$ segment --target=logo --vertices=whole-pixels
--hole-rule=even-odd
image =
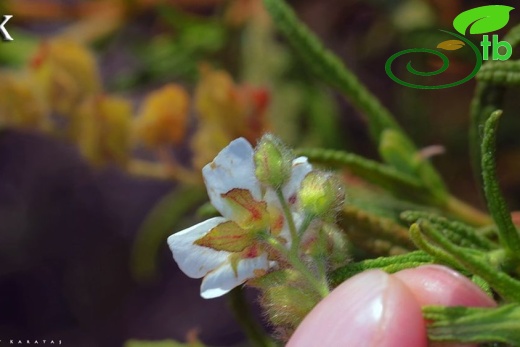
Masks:
[[[421,89],[440,89],[453,87],[465,83],[474,77],[480,69],[484,60],[490,59],[503,61],[509,59],[512,54],[512,47],[507,41],[499,41],[498,35],[492,35],[490,41],[489,33],[503,28],[509,21],[509,14],[513,7],[502,5],[487,5],[468,10],[458,15],[453,22],[453,27],[458,33],[443,30],[439,30],[452,37],[452,39],[444,41],[438,44],[436,48],[446,51],[453,51],[466,47],[472,50],[476,59],[474,68],[469,75],[460,80],[450,83],[438,85],[424,85],[408,82],[396,76],[392,70],[392,63],[398,58],[404,55],[412,53],[423,53],[432,54],[438,57],[442,60],[442,66],[435,71],[425,72],[417,70],[413,67],[411,60],[407,63],[406,68],[408,72],[414,75],[422,77],[426,77],[438,75],[447,70],[449,66],[449,58],[442,52],[438,50],[425,48],[411,49],[404,50],[394,54],[388,59],[385,65],[385,70],[388,76],[394,81],[406,87]],[[480,44],[482,47],[482,54],[478,47],[465,37],[468,27],[469,29],[469,34],[484,35]],[[499,48],[503,48],[504,53],[499,52]]]
[[[2,40],[5,41],[13,41],[13,39],[10,35],[5,26],[9,20],[14,16],[11,15],[4,15],[3,17],[3,21],[0,25],[0,35],[2,36]]]

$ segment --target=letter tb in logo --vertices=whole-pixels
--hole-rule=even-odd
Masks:
[[[13,39],[10,35],[5,26],[9,20],[14,16],[11,15],[3,15],[3,20],[1,24],[0,25],[0,35],[2,36],[2,40],[5,41],[13,41]]]

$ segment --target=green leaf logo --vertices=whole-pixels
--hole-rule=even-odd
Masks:
[[[468,27],[470,27],[470,34],[484,34],[498,30],[504,27],[509,22],[509,12],[515,8],[503,5],[487,5],[468,10],[458,15],[453,21],[453,25],[456,30],[464,36]]]

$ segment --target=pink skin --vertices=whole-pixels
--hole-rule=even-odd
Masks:
[[[296,330],[287,345],[288,347],[343,346],[388,347],[400,347],[404,346],[427,347],[428,345],[425,325],[420,308],[425,305],[468,306],[496,306],[495,302],[465,277],[446,267],[435,265],[429,265],[402,271],[391,276],[380,270],[372,270],[356,275],[336,288],[333,292],[313,309]],[[450,347],[457,346],[451,343]]]

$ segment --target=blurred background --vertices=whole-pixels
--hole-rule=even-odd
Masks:
[[[60,339],[65,346],[123,346],[129,339],[197,341],[216,346],[248,345],[226,299],[202,300],[199,295],[200,280],[190,280],[178,270],[166,245],[165,237],[211,214],[199,170],[233,139],[242,136],[253,142],[268,130],[293,147],[319,147],[348,150],[377,160],[377,150],[371,145],[363,118],[343,97],[317,80],[303,61],[277,32],[260,0],[5,0],[0,3],[0,13],[14,16],[5,26],[15,41],[0,44],[0,339]],[[483,1],[383,0],[306,0],[289,2],[298,15],[391,111],[420,148],[435,145],[444,146],[444,153],[433,158],[454,194],[478,207],[483,205],[471,171],[467,144],[470,106],[476,80],[451,89],[425,90],[405,88],[392,81],[385,73],[384,62],[394,53],[407,48],[433,47],[444,38],[438,29],[452,30],[453,17],[467,9],[489,4]],[[509,89],[504,100],[506,113],[500,132],[498,165],[501,182],[513,210],[520,208],[520,127],[518,89]],[[467,75],[475,66],[470,55],[459,51],[451,56],[450,68],[438,79],[451,82]],[[247,292],[250,307],[257,312],[254,292]],[[520,17],[515,11],[503,35]],[[422,64],[435,67],[436,62],[426,57]]]

